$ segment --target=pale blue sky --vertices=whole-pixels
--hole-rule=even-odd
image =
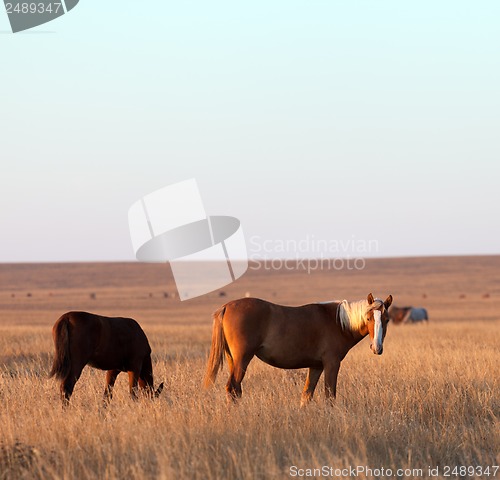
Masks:
[[[276,241],[294,239],[377,240],[376,256],[500,253],[500,1],[439,1],[256,1],[250,2],[216,1],[149,2],[81,0],[75,9],[59,19],[23,34],[10,34],[6,11],[0,11],[0,165],[0,261],[133,260],[126,216],[129,206],[143,195],[168,184],[196,177],[208,212],[239,217],[247,238]]]

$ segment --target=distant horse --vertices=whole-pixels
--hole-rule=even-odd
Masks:
[[[428,321],[428,314],[426,309],[421,307],[400,307],[392,306],[389,311],[389,315],[395,324],[408,323],[417,323],[423,321]]]
[[[151,358],[151,349],[145,333],[136,321],[130,318],[106,317],[85,312],[69,312],[62,315],[54,325],[52,331],[55,348],[55,355],[50,376],[54,376],[61,380],[60,391],[63,404],[67,404],[73,392],[74,386],[80,376],[83,369],[87,364],[98,369],[107,370],[104,396],[105,400],[111,400],[113,387],[120,372],[128,372],[130,392],[133,398],[137,398],[138,386],[146,392],[150,397],[157,397],[163,389],[163,383],[154,392],[153,374]]]
[[[397,325],[403,323],[406,319],[412,307],[400,307],[392,306],[389,310],[389,314],[390,318],[393,322],[393,323]]]
[[[388,309],[392,302],[392,295],[384,301],[374,298],[370,292],[367,300],[317,303],[294,307],[278,305],[257,298],[244,298],[226,303],[213,314],[213,329],[211,350],[204,381],[205,388],[213,384],[219,370],[222,366],[224,353],[229,366],[230,374],[226,387],[228,400],[236,401],[242,394],[241,384],[250,361],[255,356],[272,366],[285,369],[309,368],[308,374],[301,398],[301,406],[305,405],[312,399],[318,380],[325,370],[325,390],[327,398],[335,398],[336,394],[337,378],[341,362],[349,350],[368,334],[371,340],[370,347],[373,353],[381,355],[383,351],[383,343],[389,319]]]
[[[428,319],[428,314],[426,309],[421,307],[411,307],[411,309],[409,315],[406,320],[406,323],[416,323],[421,322],[423,321],[428,322],[429,318]]]

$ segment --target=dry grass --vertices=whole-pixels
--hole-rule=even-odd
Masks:
[[[500,325],[496,312],[500,295],[499,258],[483,259],[416,259],[373,261],[364,272],[322,272],[315,275],[254,271],[226,289],[227,299],[214,294],[186,303],[162,296],[164,290],[174,291],[170,279],[161,279],[156,266],[121,265],[67,266],[1,266],[0,274],[0,479],[66,478],[155,478],[226,479],[288,478],[291,464],[304,468],[366,465],[376,468],[424,468],[424,479],[429,465],[490,465],[499,463],[500,373]],[[339,377],[338,400],[332,405],[325,404],[321,380],[314,402],[305,409],[298,409],[305,371],[283,371],[253,360],[243,384],[243,399],[238,407],[226,408],[224,392],[227,370],[217,380],[216,388],[205,392],[200,388],[210,341],[210,314],[220,303],[248,292],[279,302],[295,304],[338,297],[359,298],[367,289],[380,296],[393,293],[397,304],[412,303],[429,307],[431,324],[390,328],[381,358],[370,354],[367,341],[361,342],[344,360]],[[157,401],[132,402],[127,395],[126,375],[119,377],[111,405],[106,409],[101,407],[104,373],[87,367],[77,385],[69,410],[61,410],[55,381],[47,379],[53,348],[49,330],[58,315],[69,309],[85,309],[101,313],[134,315],[143,325],[153,346],[156,379],[167,381],[166,390]],[[60,274],[72,277],[68,282],[61,282]]]

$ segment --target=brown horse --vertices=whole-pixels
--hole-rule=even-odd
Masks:
[[[56,351],[50,376],[54,376],[61,380],[60,390],[63,404],[67,404],[73,392],[74,386],[80,376],[83,369],[87,364],[95,368],[107,371],[104,397],[106,401],[111,400],[113,387],[119,372],[128,372],[131,397],[136,399],[138,386],[151,396],[157,397],[163,389],[163,383],[154,392],[153,374],[151,358],[151,349],[145,333],[136,321],[130,318],[106,317],[85,312],[69,312],[62,315],[53,326],[52,333]]]
[[[295,307],[277,305],[266,301],[254,298],[244,298],[227,303],[217,310],[213,315],[213,329],[211,350],[204,382],[206,388],[214,383],[217,374],[223,363],[224,353],[229,366],[230,374],[226,387],[228,399],[234,401],[242,395],[241,385],[248,365],[254,356],[275,367],[286,369],[308,368],[309,370],[301,400],[302,407],[312,399],[318,380],[325,370],[325,390],[327,398],[335,398],[336,394],[337,378],[341,362],[349,350],[368,334],[371,340],[370,348],[374,354],[382,354],[383,344],[389,318],[388,309],[392,302],[391,294],[385,301],[375,299],[370,292],[366,300],[350,303],[346,301],[318,303]]]
[[[412,307],[400,307],[392,306],[389,310],[389,315],[394,324],[397,325],[402,323],[405,322],[409,315],[410,311]]]
[[[428,322],[429,317],[426,309],[422,307],[401,307],[392,306],[389,311],[389,315],[394,324],[403,324],[401,323],[409,324],[423,322]]]

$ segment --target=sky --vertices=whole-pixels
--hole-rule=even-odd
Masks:
[[[0,262],[118,261],[134,259],[127,218],[129,206],[153,190],[195,177],[208,215],[230,215],[240,219],[251,257],[315,257],[327,241],[332,256],[404,256],[500,253],[500,28],[500,1],[466,1],[307,1],[286,0],[242,2],[227,1],[137,2],[126,0],[82,0],[72,11],[54,21],[23,33],[12,34],[5,11],[0,9]]]

